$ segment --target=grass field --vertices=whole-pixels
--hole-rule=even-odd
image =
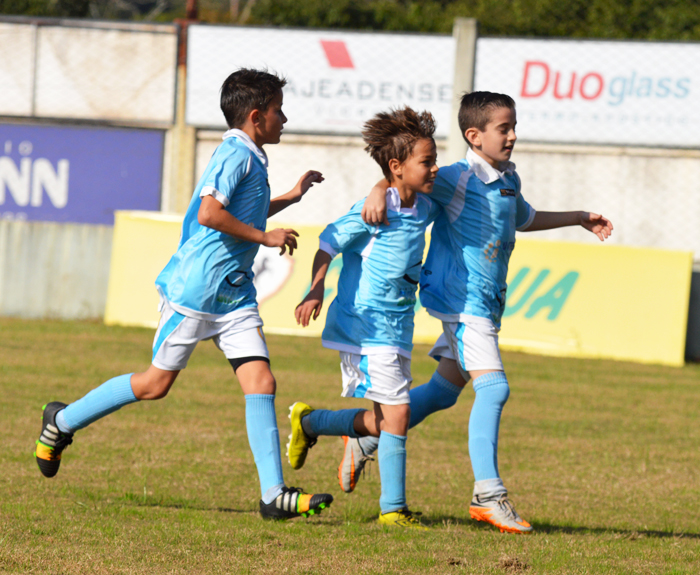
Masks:
[[[429,533],[388,530],[375,524],[380,486],[376,463],[351,496],[341,493],[335,477],[343,442],[329,437],[312,449],[304,469],[295,472],[284,462],[287,484],[333,493],[337,500],[319,517],[282,523],[263,522],[258,513],[259,485],[246,438],[243,395],[227,363],[211,343],[201,344],[166,400],[129,406],[80,432],[65,453],[60,473],[51,480],[41,477],[31,454],[40,429],[41,405],[52,400],[73,401],[111,376],[145,368],[150,360],[151,330],[111,328],[95,323],[0,320],[0,420],[6,441],[0,454],[0,573],[93,574],[172,574],[246,573],[335,574],[425,573],[700,574],[700,365],[679,369],[603,361],[555,359],[517,354],[504,354],[512,392],[502,420],[499,467],[518,510],[537,530],[530,536],[506,535],[468,518],[472,482],[466,432],[473,394],[468,388],[453,409],[432,416],[409,434],[407,492],[411,508],[422,511]],[[287,406],[300,398],[315,406],[340,408],[363,402],[339,398],[338,354],[321,348],[319,340],[269,336],[268,340],[278,383],[277,414],[282,438],[289,433]],[[414,352],[414,384],[426,382],[435,366],[421,345]]]

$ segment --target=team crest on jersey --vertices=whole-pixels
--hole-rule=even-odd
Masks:
[[[505,188],[504,189],[500,189],[501,196],[506,197],[515,197],[517,192],[513,189]]]
[[[485,258],[492,263],[496,261],[501,245],[501,240],[497,240],[495,243],[491,242],[487,245],[484,251]]]

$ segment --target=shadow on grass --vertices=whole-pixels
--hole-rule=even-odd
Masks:
[[[576,535],[590,534],[597,535],[609,534],[622,539],[635,540],[645,538],[653,538],[660,539],[671,538],[700,540],[700,533],[674,532],[650,530],[630,530],[611,528],[576,526],[566,526],[535,522],[533,524],[534,534],[553,534],[558,533]],[[445,515],[441,516],[421,517],[421,522],[427,526],[436,527],[452,525],[466,526],[476,530],[495,530],[493,526],[485,522],[478,522],[468,518]]]
[[[129,494],[124,495],[117,500],[123,504],[134,507],[153,507],[174,509],[198,511],[213,511],[225,513],[229,513],[246,514],[257,513],[257,509],[238,509],[222,507],[212,507],[199,505],[187,500],[163,500]]]
[[[537,532],[544,533],[583,534],[589,533],[597,535],[604,534],[611,534],[617,536],[622,539],[627,539],[634,540],[644,538],[653,538],[662,539],[667,538],[690,539],[700,540],[700,533],[676,532],[649,530],[630,530],[611,528],[590,527],[576,526],[563,526],[544,523],[533,523],[533,527]]]

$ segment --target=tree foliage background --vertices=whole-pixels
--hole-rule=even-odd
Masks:
[[[479,20],[481,34],[487,36],[540,36],[592,38],[700,41],[700,0],[198,0],[198,18],[205,22],[348,29],[450,33],[454,17],[473,17]],[[185,0],[0,0],[0,13],[21,15],[167,21],[185,17]]]

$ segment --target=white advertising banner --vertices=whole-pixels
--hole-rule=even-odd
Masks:
[[[36,27],[28,25],[0,23],[0,53],[4,57],[0,57],[0,115],[17,116],[29,116],[32,112],[32,97],[34,73]]]
[[[560,40],[493,39],[483,38],[478,41],[474,89],[505,93],[513,97],[518,105],[518,136],[526,141],[679,147],[700,147],[700,44]]]
[[[225,128],[225,122],[219,106],[220,87],[230,73],[242,67],[265,68],[285,77],[288,83],[284,90],[284,111],[289,119],[284,129],[299,133],[329,133],[358,135],[363,123],[377,112],[404,105],[433,112],[438,122],[437,135],[446,137],[449,131],[454,60],[454,39],[450,36],[290,30],[193,25],[188,30],[187,122],[195,126]]]

